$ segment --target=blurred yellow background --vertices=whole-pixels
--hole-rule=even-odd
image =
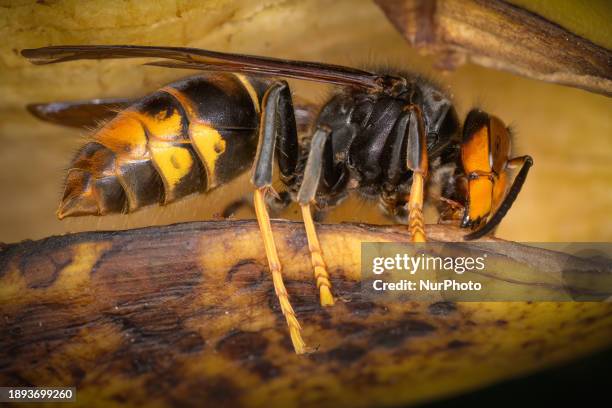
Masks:
[[[23,107],[26,103],[143,95],[191,72],[141,66],[133,60],[75,62],[50,66],[31,66],[19,54],[20,49],[61,44],[130,44],[191,46],[226,51],[336,63],[354,66],[391,66],[424,73],[444,84],[453,96],[462,118],[475,104],[500,117],[516,130],[515,150],[517,154],[532,154],[535,164],[520,196],[498,230],[498,237],[519,241],[610,241],[612,237],[612,99],[580,90],[540,82],[468,64],[449,74],[443,74],[432,69],[434,59],[418,56],[394,29],[377,7],[369,0],[249,1],[100,1],[82,2],[76,1],[8,2],[0,11],[0,96],[0,242],[11,242],[76,231],[122,229],[212,218],[221,211],[225,203],[249,193],[248,175],[206,196],[196,195],[166,207],[151,207],[129,215],[75,218],[58,222],[55,212],[61,194],[64,170],[76,149],[86,141],[87,132],[41,123],[28,116]],[[378,215],[375,205],[354,199],[341,206],[326,221],[388,222]],[[332,90],[322,85],[291,81],[295,97],[322,103]],[[254,217],[246,210],[239,213],[240,217]],[[285,216],[297,219],[294,208]]]

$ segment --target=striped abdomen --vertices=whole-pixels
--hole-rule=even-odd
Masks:
[[[65,191],[58,213],[59,218],[80,215],[102,215],[115,212],[129,212],[150,204],[166,204],[192,193],[207,191],[233,178],[251,166],[256,151],[260,104],[265,87],[265,81],[229,74],[212,74],[190,78],[172,84],[152,94],[120,113],[95,133],[92,141],[85,145],[74,158],[67,174]]]

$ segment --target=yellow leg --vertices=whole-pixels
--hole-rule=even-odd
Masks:
[[[408,204],[409,216],[409,229],[412,242],[426,242],[426,238],[424,228],[423,203],[424,195],[424,177],[422,173],[414,172],[413,177]]]
[[[310,209],[310,205],[306,204],[307,205],[301,205],[301,209],[306,231],[311,257],[312,265],[314,269],[314,275],[320,294],[320,302],[321,306],[331,306],[334,304],[334,300],[331,290],[331,285],[327,268],[322,256],[322,251],[315,228]]]
[[[278,255],[273,236],[269,217],[265,202],[266,187],[255,190],[254,197],[254,204],[257,218],[264,244],[266,254],[272,275],[275,291],[280,303],[281,310],[287,321],[292,342],[296,353],[301,354],[306,353],[306,347],[300,332],[301,328],[294,311],[289,301],[289,297],[283,282],[281,271],[281,264]]]

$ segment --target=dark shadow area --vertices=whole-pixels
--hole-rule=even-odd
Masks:
[[[612,376],[610,372],[612,365],[612,347],[580,360],[549,369],[542,372],[518,379],[508,381],[465,395],[425,405],[422,407],[431,408],[490,406],[500,407],[507,406],[519,407],[542,406],[574,406],[579,407],[592,405],[596,401],[601,401],[602,406],[606,405],[604,401],[609,400],[612,383]]]

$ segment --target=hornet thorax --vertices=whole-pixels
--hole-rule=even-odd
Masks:
[[[426,133],[427,147],[430,162],[437,164],[441,161],[454,162],[457,156],[460,125],[454,108],[449,98],[434,85],[419,78],[410,80],[399,77],[389,77],[393,84],[381,92],[373,93],[354,91],[337,94],[321,109],[315,127],[328,127],[331,131],[331,135],[325,146],[323,169],[316,202],[320,209],[337,204],[346,196],[349,190],[356,190],[368,199],[384,195],[386,200],[408,194],[412,175],[406,164],[408,146],[407,142],[409,123],[402,119],[411,105],[416,106],[422,113]]]

